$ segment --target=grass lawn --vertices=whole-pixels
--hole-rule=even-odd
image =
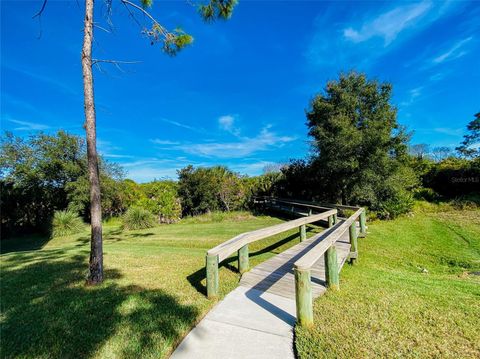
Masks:
[[[369,223],[369,237],[359,240],[359,265],[343,267],[339,292],[330,292],[314,302],[314,328],[296,328],[296,348],[300,358],[360,358],[383,357],[448,358],[480,358],[480,211],[457,211],[449,210],[436,213],[425,205],[416,210],[414,217],[406,217],[391,221]]]
[[[215,303],[205,298],[205,275],[204,271],[205,251],[239,233],[279,223],[279,219],[239,213],[221,217],[221,222],[212,222],[205,218],[184,220],[180,223],[141,231],[121,232],[118,225],[106,225],[104,243],[106,278],[104,284],[96,287],[84,286],[89,252],[89,237],[87,232],[81,235],[48,240],[42,237],[21,238],[2,242],[1,268],[1,357],[48,358],[74,358],[87,357],[116,358],[120,357],[133,358],[166,357],[193,325],[202,318]],[[251,245],[252,266],[299,242],[297,230]],[[233,258],[220,269],[220,291],[222,296],[236,287],[240,276],[235,272],[236,262]]]

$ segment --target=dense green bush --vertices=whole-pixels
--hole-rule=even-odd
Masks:
[[[196,215],[213,211],[229,211],[238,210],[244,208],[248,199],[248,191],[246,191],[245,184],[242,177],[223,166],[218,166],[207,168],[188,166],[178,171],[179,180],[178,185],[178,191],[184,215]]]
[[[76,212],[69,210],[65,210],[63,211],[55,211],[53,217],[51,227],[51,233],[52,237],[60,237],[68,235],[76,234],[80,232],[85,228],[85,224],[83,222]]]
[[[145,229],[154,227],[156,224],[156,220],[154,214],[143,208],[139,207],[130,207],[125,213],[122,217],[122,229],[132,230]]]
[[[176,182],[172,181],[156,181],[143,184],[140,187],[142,193],[137,200],[136,205],[145,209],[146,209],[152,213],[157,217],[159,223],[173,223],[177,221],[181,218],[182,210],[179,197],[178,196],[178,186]]]

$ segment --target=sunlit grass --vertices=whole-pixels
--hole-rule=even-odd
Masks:
[[[341,274],[341,291],[331,292],[315,301],[314,307],[315,325],[312,329],[297,328],[296,345],[300,358],[363,358],[380,357],[451,358],[480,358],[480,277],[473,274],[480,271],[480,210],[455,211],[447,207],[437,208],[431,207],[429,211],[418,211],[411,217],[400,218],[394,221],[370,223],[369,230],[370,234],[359,242],[360,258],[358,265],[345,267]]]

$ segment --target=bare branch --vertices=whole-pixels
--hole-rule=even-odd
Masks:
[[[111,33],[111,31],[94,23],[93,26],[102,30],[108,33]]]
[[[99,59],[92,59],[92,65],[99,63],[103,63],[120,64],[134,64],[141,63],[141,61],[123,61],[117,60]]]
[[[44,0],[41,8],[38,13],[33,16],[32,19],[37,18],[35,17],[40,17],[42,14],[46,6],[48,0]]]
[[[128,5],[140,11],[141,12],[150,19],[153,23],[159,27],[161,31],[164,36],[168,36],[169,33],[150,13],[143,8],[133,3],[128,0],[120,0],[124,5]]]

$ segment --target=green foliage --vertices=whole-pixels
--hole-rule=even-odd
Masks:
[[[151,7],[153,4],[153,0],[140,0],[141,4],[144,9],[147,8]]]
[[[477,146],[480,144],[480,112],[475,115],[475,119],[470,122],[467,126],[468,134],[464,136],[464,139],[461,145],[455,149],[462,155],[468,158],[480,157],[480,147]]]
[[[82,220],[75,211],[67,210],[63,211],[55,211],[52,221],[51,228],[51,233],[52,237],[61,237],[69,235],[77,234],[81,232],[86,228]]]
[[[178,194],[177,183],[172,181],[156,181],[144,184],[140,186],[142,193],[135,205],[145,209],[156,215],[159,223],[172,223],[177,221],[180,219],[182,212],[180,201]]]
[[[315,97],[307,114],[309,134],[314,140],[315,154],[310,163],[294,162],[284,172],[289,182],[291,177],[298,181],[305,182],[312,178],[313,183],[305,183],[293,184],[294,188],[314,188],[316,196],[331,202],[338,202],[365,205],[375,211],[380,210],[385,211],[388,206],[389,217],[410,209],[410,202],[404,192],[418,185],[418,179],[413,171],[409,171],[406,165],[408,159],[406,143],[409,137],[397,123],[396,110],[390,103],[393,86],[389,84],[367,79],[365,75],[353,73],[341,74],[339,79],[328,83],[324,92]],[[301,178],[297,173],[308,178]],[[293,176],[288,175],[293,171]]]
[[[129,230],[135,230],[151,228],[156,225],[156,221],[155,217],[152,213],[145,209],[140,207],[130,207],[125,213],[122,217],[122,228]]]
[[[16,233],[43,230],[47,230],[49,221],[55,210],[71,209],[87,219],[89,215],[89,186],[87,168],[86,150],[84,140],[77,136],[69,134],[64,131],[59,131],[52,135],[38,133],[27,138],[16,137],[11,133],[6,132],[2,138],[0,153],[0,187],[2,194],[1,208],[2,216],[2,228],[3,236]],[[117,165],[109,163],[100,158],[100,169],[102,196],[102,209],[105,216],[117,215],[125,210],[121,189],[122,170]]]
[[[446,199],[450,199],[461,196],[480,192],[480,158],[470,160],[462,158],[449,157],[433,165],[423,177],[423,186],[431,188]]]
[[[178,171],[179,180],[178,185],[178,191],[181,201],[184,215],[195,215],[212,211],[228,211],[242,209],[245,205],[247,195],[241,177],[237,174],[222,166],[217,166],[209,168],[195,168],[192,166],[188,166]]]
[[[198,9],[201,16],[206,22],[210,22],[214,21],[218,19],[226,20],[230,18],[233,12],[234,8],[238,2],[237,0],[211,0],[206,4],[201,4]]]

